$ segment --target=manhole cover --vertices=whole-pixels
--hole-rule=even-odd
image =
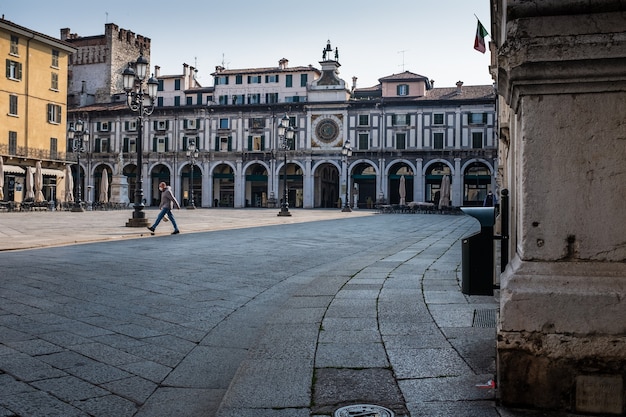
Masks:
[[[334,417],[394,417],[394,413],[390,410],[382,406],[362,404],[352,405],[340,408],[334,412]]]

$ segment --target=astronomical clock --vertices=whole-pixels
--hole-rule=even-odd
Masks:
[[[328,148],[342,145],[343,133],[342,135],[343,127],[343,114],[338,114],[336,115],[321,115],[313,116],[312,124],[313,142],[314,147]]]

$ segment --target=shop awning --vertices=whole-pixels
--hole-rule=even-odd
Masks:
[[[4,173],[7,173],[24,174],[25,172],[26,171],[22,168],[18,166],[10,165],[5,165],[7,164],[3,165],[3,169]]]
[[[65,172],[60,170],[46,168],[42,168],[42,174],[45,176],[50,176],[63,177],[65,176]]]

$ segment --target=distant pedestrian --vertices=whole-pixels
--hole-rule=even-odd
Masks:
[[[484,200],[483,205],[485,207],[494,207],[495,205],[495,198],[492,192],[493,191],[489,191],[487,195]]]
[[[180,206],[177,200],[173,194],[169,185],[168,187],[164,181],[159,184],[159,189],[161,192],[161,199],[159,207],[160,211],[153,225],[148,228],[153,234],[159,224],[166,214],[171,222],[174,230],[171,234],[176,234],[180,233],[178,228],[174,217],[171,211],[173,208],[180,209]]]

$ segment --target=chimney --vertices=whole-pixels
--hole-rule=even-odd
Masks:
[[[462,89],[463,83],[462,81],[458,81],[456,84],[457,87],[456,94],[460,94],[462,93]]]
[[[283,58],[279,60],[279,69],[283,70],[287,68],[288,64],[288,60],[285,58]]]
[[[156,65],[155,64],[154,71],[154,77],[156,78],[160,77],[160,66]]]
[[[359,79],[355,76],[353,76],[352,79],[353,84],[352,87],[353,92],[356,89],[357,85],[357,79]]]

